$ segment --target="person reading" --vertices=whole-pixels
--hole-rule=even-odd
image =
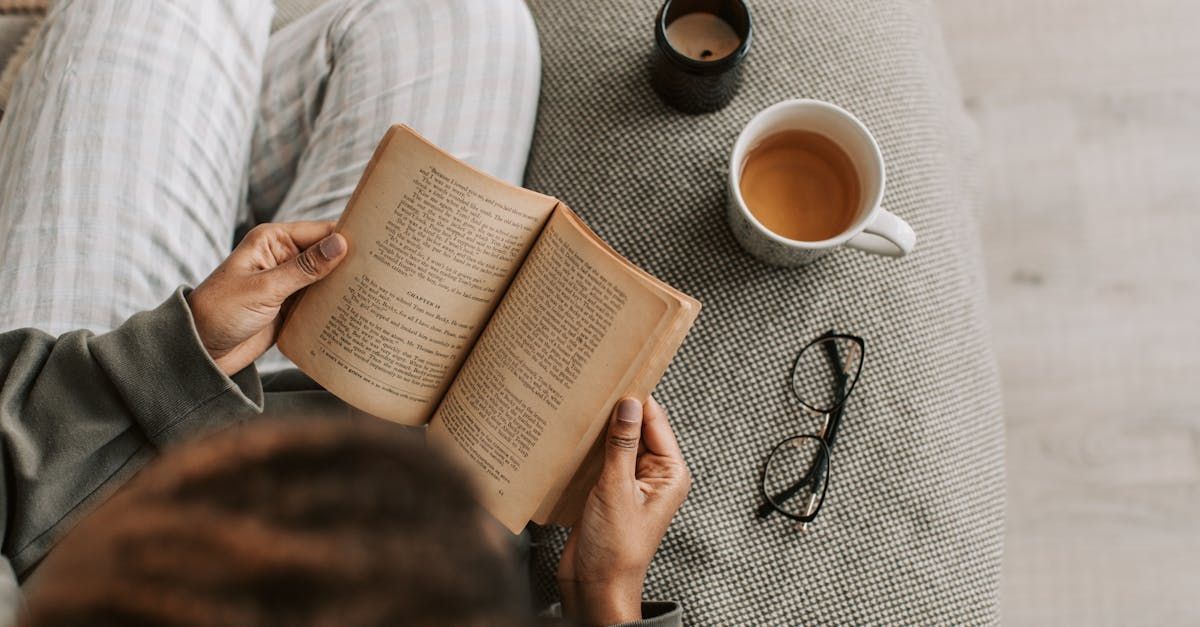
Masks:
[[[540,68],[536,32],[523,1],[331,0],[272,36],[272,2],[55,2],[18,77],[0,123],[0,293],[0,445],[0,463],[6,474],[0,489],[0,623],[20,603],[18,584],[39,577],[39,587],[55,585],[38,567],[52,564],[60,540],[132,477],[152,481],[151,460],[208,433],[253,422],[277,390],[275,372],[288,364],[273,347],[296,293],[324,279],[363,249],[334,228],[381,137],[401,120],[471,166],[516,186],[525,167],[536,111]],[[637,568],[619,567],[622,595],[592,585],[598,565],[578,551],[595,543],[577,539],[574,555],[559,572],[581,592],[577,615],[585,622],[620,622],[640,618],[633,597]],[[520,509],[559,506],[559,485],[587,485],[582,468],[604,473],[604,438],[599,437],[606,413],[577,416],[578,447],[555,458],[562,475],[532,488]],[[587,504],[580,507],[576,535],[608,538],[604,555],[616,547],[647,558],[674,509],[663,506],[653,525],[627,511],[611,520],[622,532],[588,525]],[[591,614],[588,598],[618,598],[624,602]],[[645,485],[625,482],[622,494],[646,503]],[[472,357],[466,357],[451,386],[466,386]],[[590,489],[567,492],[588,499],[602,485],[592,480]],[[247,222],[260,224],[242,238],[234,235]],[[84,545],[99,527],[83,524]],[[474,342],[477,361],[487,331]]]
[[[73,531],[47,559],[31,583],[24,626],[47,627],[93,624],[184,625],[527,625],[533,623],[508,536],[479,506],[467,474],[435,448],[429,449],[409,431],[372,419],[351,421],[261,422],[186,444],[156,461]],[[626,399],[608,423],[602,474],[571,536],[558,572],[568,614],[581,624],[608,624],[643,616],[652,625],[679,625],[680,608],[674,603],[641,603],[641,583],[662,533],[687,492],[689,477],[661,406]]]

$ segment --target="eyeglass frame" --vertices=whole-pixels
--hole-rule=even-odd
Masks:
[[[806,526],[815,519],[824,502],[831,479],[831,466],[832,448],[837,436],[846,403],[858,382],[866,356],[865,341],[862,337],[848,334],[841,334],[830,330],[809,342],[798,352],[791,369],[790,386],[795,397],[810,415],[825,416],[825,421],[818,434],[803,434],[790,436],[777,443],[768,454],[760,476],[759,489],[763,502],[756,511],[757,518],[764,519],[775,511]],[[767,474],[771,461],[780,448],[800,439],[815,439],[820,445],[819,458],[812,463],[802,477],[778,495],[784,500],[791,498],[806,484],[819,482],[824,474],[820,496],[812,495],[805,514],[800,515],[787,512],[767,494]],[[796,382],[801,360],[807,350],[822,341],[836,352],[838,339],[849,341],[858,346],[859,356],[857,367],[851,380],[840,356],[831,355],[827,350],[826,355],[835,374],[835,383],[840,389],[849,379],[849,385],[832,406],[824,409],[815,407],[807,402],[797,388]]]

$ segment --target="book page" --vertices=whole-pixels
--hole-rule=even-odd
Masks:
[[[554,208],[556,200],[491,178],[441,151],[405,126],[392,127],[379,145],[336,229],[348,240],[349,254],[328,278],[307,289],[290,312],[278,342],[281,351],[316,382],[360,410],[403,424],[418,425],[428,421]]]
[[[559,205],[430,423],[428,437],[431,444],[442,446],[462,463],[477,485],[482,503],[496,518],[515,533],[524,527],[552,488],[569,480],[589,448],[584,439],[593,438],[620,397],[644,377],[647,365],[654,363],[663,337],[678,332],[680,317],[692,319],[698,304],[655,281],[602,245],[571,211]]]
[[[579,518],[587,499],[603,468],[605,435],[607,431],[609,418],[618,398],[597,421],[590,425],[566,466],[575,470],[559,476],[531,519],[540,524],[556,524],[572,527]],[[672,328],[661,335],[648,360],[638,375],[632,379],[620,397],[633,397],[645,403],[671,362],[699,313],[699,303],[693,303],[685,307],[676,318]]]

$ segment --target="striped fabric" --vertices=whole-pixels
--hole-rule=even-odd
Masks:
[[[351,0],[327,2],[271,36],[272,3],[206,0],[153,3],[109,0],[73,0],[53,5],[0,124],[0,294],[0,330],[33,326],[55,334],[78,328],[110,330],[136,311],[153,307],[181,283],[196,284],[230,251],[236,226],[251,215],[257,220],[333,219],[340,214],[379,138],[390,124],[406,123],[456,155],[501,178],[520,183],[535,119],[540,67],[536,31],[521,0]]]

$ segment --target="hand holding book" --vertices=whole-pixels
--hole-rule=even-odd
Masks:
[[[329,277],[306,291],[290,312],[279,338],[280,349],[317,382],[361,410],[407,425],[428,425],[428,440],[458,458],[475,480],[484,507],[515,533],[529,521],[572,523],[578,519],[602,464],[604,419],[623,396],[647,399],[699,312],[699,303],[647,274],[615,253],[560,201],[489,177],[436,148],[405,126],[391,128],[377,150],[336,229],[348,241],[349,255]]]
[[[618,405],[610,421],[605,441],[603,471],[589,495],[579,521],[572,530],[559,563],[557,577],[566,612],[583,624],[609,625],[639,620],[644,579],[651,560],[671,521],[690,489],[691,478],[663,408],[651,398],[644,405],[633,399],[623,399]]]
[[[295,293],[327,276],[342,260],[346,252],[346,241],[334,231],[334,222],[263,223],[248,233],[221,265],[187,296],[197,333],[206,350],[223,373],[231,377],[248,366],[269,349],[283,316],[286,302]]]

